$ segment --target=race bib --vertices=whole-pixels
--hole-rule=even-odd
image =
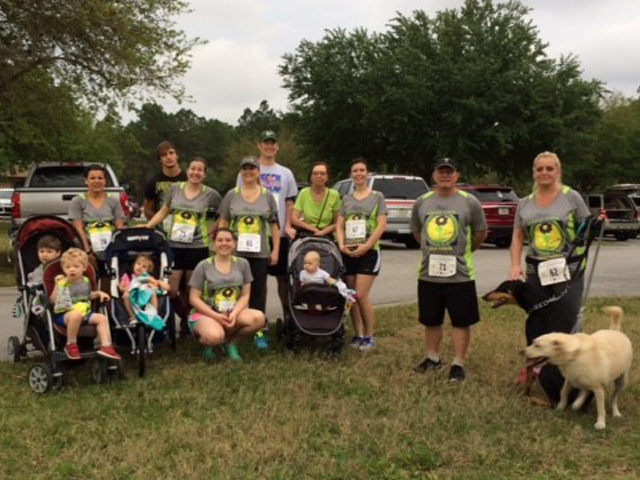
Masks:
[[[238,252],[257,253],[261,252],[261,238],[260,234],[240,233],[238,239],[237,250]]]
[[[87,230],[93,251],[97,253],[105,251],[111,240],[113,228],[110,222],[94,222],[88,226]]]
[[[188,243],[192,243],[197,226],[198,220],[196,215],[190,212],[182,211],[184,212],[176,212],[173,217],[173,221],[170,238],[173,242]]]
[[[555,284],[565,282],[570,280],[570,273],[564,257],[559,257],[541,262],[538,266],[538,275],[542,286],[546,286]]]
[[[457,265],[456,256],[452,255],[447,255],[431,254],[429,257],[429,262],[428,275],[434,277],[450,277],[455,275],[457,270]]]
[[[350,219],[345,222],[345,237],[348,243],[354,244],[357,243],[363,243],[366,239],[366,219]]]
[[[236,304],[235,300],[225,300],[218,303],[218,308],[219,312],[226,313],[227,313],[232,311]]]

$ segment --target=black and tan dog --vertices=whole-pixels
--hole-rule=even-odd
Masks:
[[[517,305],[528,313],[525,325],[526,346],[532,345],[534,338],[553,332],[572,333],[579,311],[579,304],[574,297],[575,293],[581,292],[583,282],[578,282],[567,290],[555,295],[548,287],[543,287],[533,281],[517,281],[504,281],[496,288],[483,296],[483,300],[493,303],[492,308],[498,308],[504,305]],[[555,404],[559,401],[564,379],[556,366],[552,365],[544,365],[540,371],[538,377],[541,385],[550,401]],[[534,371],[535,365],[526,365],[525,395],[530,395],[531,386],[535,378]],[[576,288],[573,293],[569,290]]]

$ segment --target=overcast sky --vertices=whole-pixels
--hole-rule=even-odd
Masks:
[[[281,88],[282,82],[276,70],[283,54],[293,52],[302,39],[317,41],[323,37],[325,30],[340,27],[350,30],[362,26],[371,31],[384,31],[389,20],[395,17],[397,11],[407,15],[418,9],[424,10],[432,17],[438,10],[461,7],[464,0],[191,0],[192,13],[178,18],[178,26],[191,37],[196,36],[208,40],[208,44],[194,49],[192,68],[182,80],[194,101],[182,105],[200,115],[235,124],[245,108],[255,109],[264,98],[273,108],[287,110],[287,92]],[[608,88],[636,98],[640,80],[640,0],[530,0],[522,2],[534,8],[530,15],[540,34],[540,38],[549,44],[547,52],[552,58],[571,53],[579,57],[586,79],[596,78],[605,82]],[[179,108],[173,101],[160,101],[167,111],[173,112]]]

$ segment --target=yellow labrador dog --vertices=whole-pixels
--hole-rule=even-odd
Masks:
[[[609,315],[611,319],[610,329],[600,330],[591,335],[580,333],[575,334],[551,333],[537,337],[530,346],[525,349],[525,355],[529,361],[538,364],[548,362],[558,366],[565,379],[557,409],[562,411],[566,406],[569,393],[572,387],[582,390],[572,405],[573,410],[580,410],[590,390],[594,393],[597,405],[597,416],[596,429],[605,429],[605,389],[614,383],[614,391],[612,397],[612,412],[614,417],[621,417],[617,404],[618,397],[627,384],[632,358],[632,345],[628,337],[620,331],[623,314],[622,308],[615,306],[603,307],[603,312]]]

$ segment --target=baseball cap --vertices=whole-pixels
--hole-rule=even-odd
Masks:
[[[271,130],[264,130],[260,135],[260,142],[263,142],[269,140],[277,141],[277,136],[275,132]]]
[[[241,168],[246,165],[250,165],[256,167],[254,168],[258,168],[260,167],[259,162],[257,158],[252,156],[245,156],[247,157],[243,157],[240,163]]]
[[[446,166],[456,171],[458,170],[457,164],[454,159],[444,157],[446,158],[441,158],[436,160],[434,167],[434,171],[435,170],[441,167]]]

